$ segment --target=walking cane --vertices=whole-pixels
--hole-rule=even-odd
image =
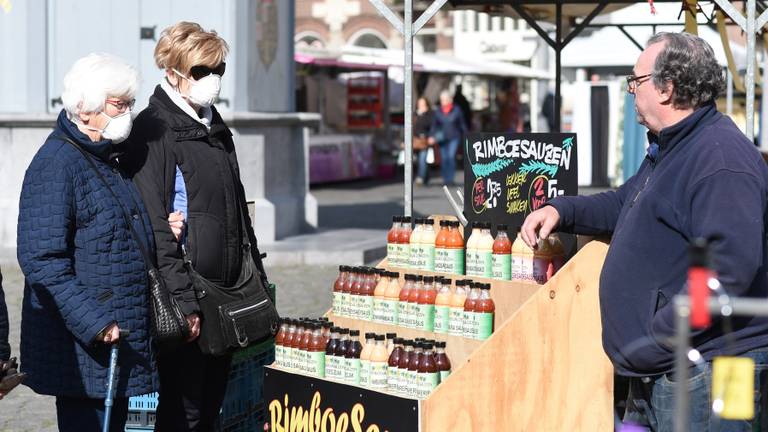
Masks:
[[[116,375],[118,356],[119,343],[130,334],[129,330],[120,329],[119,333],[120,335],[117,342],[112,344],[110,352],[110,362],[108,374],[108,382],[107,393],[105,401],[105,408],[104,421],[102,431],[105,432],[109,432],[110,423],[115,389],[114,387]]]

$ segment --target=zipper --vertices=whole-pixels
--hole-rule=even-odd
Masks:
[[[646,178],[644,183],[642,187],[639,189],[632,202],[630,206],[634,206],[634,205],[637,201],[640,195],[644,190],[646,187],[648,183],[650,178],[650,173]]]
[[[237,310],[229,311],[227,312],[230,317],[241,314],[242,313],[257,308],[261,306],[269,301],[269,299],[266,299],[256,304],[245,307]]]

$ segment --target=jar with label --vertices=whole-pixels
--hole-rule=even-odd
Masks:
[[[507,224],[499,224],[497,227],[497,234],[492,247],[492,278],[500,280],[511,280],[511,263],[512,243],[507,234]]]
[[[370,384],[371,360],[371,356],[375,343],[375,334],[370,332],[365,334],[365,343],[360,355],[360,385],[367,388]]]
[[[396,267],[400,267],[400,261],[397,248],[398,242],[398,235],[402,221],[400,216],[393,216],[392,218],[393,224],[387,234],[387,261],[389,266]]]
[[[476,329],[473,333],[475,338],[480,340],[484,340],[490,337],[494,328],[494,324],[495,304],[490,295],[491,284],[482,284],[479,298],[474,308],[475,312]]]
[[[464,305],[463,320],[463,334],[465,338],[476,339],[477,325],[475,308],[480,296],[480,291],[481,283],[473,282],[470,284],[471,288]]]
[[[464,241],[461,234],[458,229],[460,225],[458,221],[451,221],[449,224],[449,231],[446,243],[447,256],[446,267],[446,273],[459,275],[463,275],[465,267],[464,266]]]
[[[451,303],[449,311],[449,334],[456,336],[464,336],[464,331],[463,325],[464,319],[463,315],[464,311],[464,307],[468,294],[470,281],[466,280],[456,280],[455,289],[451,297]]]
[[[389,281],[381,307],[381,313],[382,323],[393,325],[398,325],[398,305],[401,288],[399,279],[400,275],[398,272],[388,272]]]
[[[434,332],[444,334],[449,334],[450,310],[452,294],[451,280],[443,277],[438,277],[436,280],[436,286],[437,294],[435,300],[435,311]]]
[[[434,271],[442,273],[447,273],[447,268],[446,270],[448,254],[447,247],[447,242],[449,231],[449,221],[445,220],[441,220],[439,224],[439,230],[435,239],[435,258]]]
[[[418,309],[416,324],[416,328],[421,330],[430,332],[434,331],[435,311],[435,305],[437,293],[434,282],[434,277],[425,275],[423,289],[419,292],[419,296],[417,301]]]
[[[375,335],[375,344],[370,359],[371,370],[370,375],[370,385],[371,389],[384,390],[388,389],[388,377],[389,357],[384,340],[384,335]]]

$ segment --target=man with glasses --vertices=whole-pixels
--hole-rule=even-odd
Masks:
[[[613,236],[600,278],[600,295],[603,347],[619,375],[629,377],[630,388],[625,419],[657,431],[671,430],[674,417],[674,347],[671,341],[676,326],[672,298],[684,289],[689,264],[688,251],[691,240],[704,237],[710,244],[711,261],[724,290],[732,296],[765,298],[768,294],[768,257],[765,246],[768,187],[768,169],[757,150],[730,119],[717,111],[715,102],[724,87],[723,72],[710,46],[699,37],[684,33],[658,33],[650,39],[627,80],[629,94],[633,94],[638,122],[648,127],[649,151],[638,172],[617,190],[589,196],[555,198],[547,206],[529,215],[523,226],[523,239],[533,248],[554,229],[580,234]],[[710,404],[713,357],[725,355],[745,356],[754,360],[755,420],[767,415],[764,390],[768,361],[768,319],[760,317],[733,317],[727,323],[713,316],[711,326],[692,332],[692,345],[702,358],[689,372],[690,415],[688,431],[718,430],[723,431],[750,430],[758,424],[768,429],[767,421],[725,421],[713,414]]]

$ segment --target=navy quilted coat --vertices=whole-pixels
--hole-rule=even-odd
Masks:
[[[92,142],[61,112],[53,132],[35,156],[27,170],[21,192],[17,245],[18,260],[26,279],[22,310],[20,360],[22,370],[30,374],[24,383],[38,393],[57,396],[105,398],[110,347],[96,340],[97,335],[113,322],[130,331],[129,338],[120,342],[119,371],[116,394],[118,398],[157,391],[157,379],[149,333],[148,296],[145,263],[121,213],[120,205],[101,182],[81,153],[60,137],[65,136],[76,142],[93,156],[99,169],[131,215],[133,224],[152,254],[154,249],[150,223],[136,188],[119,168],[117,154],[110,140]]]

